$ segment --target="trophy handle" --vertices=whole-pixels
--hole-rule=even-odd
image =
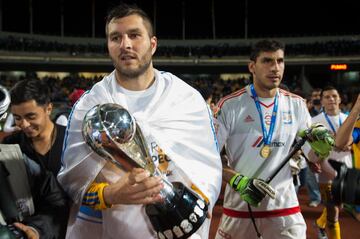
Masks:
[[[154,176],[158,176],[161,177],[164,187],[160,192],[161,197],[164,199],[164,202],[162,202],[162,207],[165,208],[169,208],[173,207],[173,198],[175,197],[175,193],[173,185],[156,166]]]

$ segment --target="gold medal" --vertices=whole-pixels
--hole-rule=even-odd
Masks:
[[[265,159],[269,157],[271,153],[271,149],[269,145],[264,145],[261,150],[260,152],[260,156],[263,158],[265,158]]]

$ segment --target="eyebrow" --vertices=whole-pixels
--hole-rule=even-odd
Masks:
[[[128,30],[128,33],[141,33],[142,32],[140,28],[136,28]]]
[[[284,57],[277,57],[279,58],[265,56],[261,58],[263,59],[261,60],[266,61],[280,61],[278,60],[283,61],[284,59]]]
[[[140,28],[132,28],[134,29],[130,29],[126,31],[126,34],[136,33],[140,33],[142,32]],[[109,36],[120,35],[122,34],[118,31],[114,31],[110,33]]]
[[[26,117],[30,117],[36,115],[36,113],[32,112],[28,113],[24,115],[25,119]],[[21,119],[21,116],[17,114],[13,114],[15,118],[16,117],[20,117]]]

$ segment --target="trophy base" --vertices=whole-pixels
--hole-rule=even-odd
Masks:
[[[176,238],[183,239],[189,237],[198,230],[206,218],[208,209],[208,204],[194,192],[178,181],[171,184],[173,184],[175,195],[171,200],[171,206],[166,206],[159,204],[152,204],[146,205],[145,209],[155,230],[159,239],[165,239]]]

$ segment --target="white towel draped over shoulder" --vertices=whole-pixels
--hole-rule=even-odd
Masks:
[[[145,136],[150,133],[159,146],[174,163],[178,169],[210,199],[212,209],[219,194],[221,186],[222,168],[215,134],[212,123],[212,118],[203,99],[200,94],[187,84],[172,74],[155,70],[155,75],[157,83],[155,93],[145,110],[138,112],[129,112],[135,117]],[[59,182],[76,203],[80,203],[86,189],[102,170],[106,161],[91,150],[89,146],[84,142],[81,131],[82,122],[85,115],[89,109],[98,104],[109,103],[117,103],[127,109],[126,96],[114,92],[116,81],[114,71],[96,84],[90,91],[84,94],[75,106],[71,115],[64,144],[63,159],[63,166],[58,176]]]

